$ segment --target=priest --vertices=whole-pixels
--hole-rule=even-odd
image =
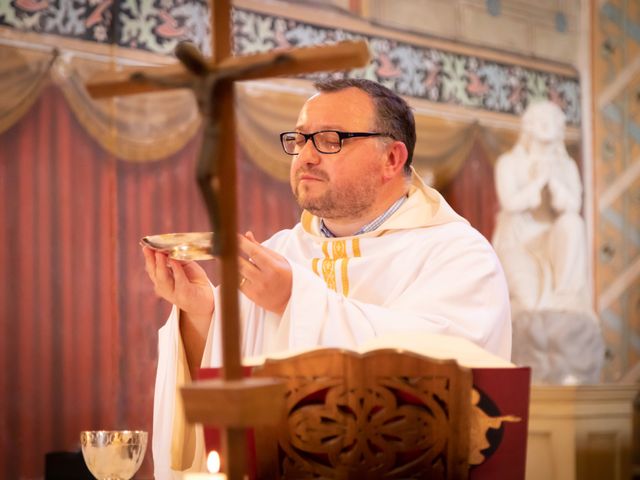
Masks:
[[[445,202],[438,192],[422,183],[411,166],[416,137],[414,116],[406,101],[388,89],[369,80],[343,79],[317,83],[318,93],[305,102],[294,130],[279,135],[284,152],[292,157],[290,176],[292,190],[303,212],[299,223],[260,244],[250,232],[239,236],[239,290],[243,356],[256,356],[320,346],[354,348],[370,339],[392,333],[433,332],[463,337],[507,360],[511,353],[511,324],[508,291],[501,265],[489,243]],[[197,262],[179,262],[144,247],[145,267],[158,295],[175,305],[159,336],[159,359],[155,392],[153,446],[156,480],[171,479],[174,471],[198,468],[203,457],[202,433],[185,423],[177,393],[178,387],[193,378],[200,366],[218,366],[221,361],[221,324],[218,292]]]

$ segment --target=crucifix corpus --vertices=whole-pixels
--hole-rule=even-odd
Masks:
[[[142,93],[175,88],[190,88],[194,90],[205,124],[203,145],[197,168],[197,180],[205,201],[214,236],[214,253],[221,263],[221,279],[222,338],[222,379],[195,383],[182,389],[187,420],[221,427],[223,434],[223,464],[230,480],[243,479],[247,471],[245,432],[246,427],[274,424],[280,419],[273,413],[280,411],[284,403],[284,385],[276,379],[242,379],[238,301],[237,295],[238,275],[238,259],[236,211],[236,168],[233,81],[307,73],[325,70],[341,70],[364,66],[370,60],[366,42],[344,42],[333,45],[303,48],[238,57],[231,56],[231,0],[217,0],[210,3],[214,58],[205,60],[195,47],[184,44],[175,51],[182,64],[118,72],[104,72],[91,79],[87,85],[88,92],[95,98]]]

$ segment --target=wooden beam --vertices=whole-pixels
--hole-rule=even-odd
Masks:
[[[246,428],[255,426],[270,425],[276,425],[279,421],[278,413],[284,408],[285,383],[281,380],[251,377],[240,381],[227,381],[219,379],[199,381],[182,387],[181,391],[187,419],[189,422],[228,427]]]
[[[295,75],[320,71],[335,71],[366,66],[370,58],[368,47],[365,41],[345,41],[333,45],[298,48],[290,51],[271,52],[237,57],[228,57],[216,66],[212,66],[210,70],[222,72],[228,69],[233,69],[239,72],[234,80],[247,80],[285,75]],[[185,86],[196,78],[181,64],[161,67],[129,68],[117,72],[111,71],[100,72],[91,78],[86,85],[88,91],[93,98],[103,98],[121,95],[131,95],[175,88],[180,85]],[[259,70],[242,72],[243,69],[255,65],[267,65],[285,54],[287,60],[266,66]]]
[[[212,37],[212,45],[213,61],[218,64],[232,55],[232,34],[231,27],[232,23],[231,12],[231,0],[214,0],[210,2],[211,8],[211,17],[210,17]]]
[[[242,372],[240,342],[240,329],[238,295],[238,261],[236,199],[236,171],[234,93],[232,81],[225,81],[215,86],[209,94],[215,97],[211,121],[224,128],[216,145],[217,149],[211,161],[211,170],[218,169],[219,173],[215,181],[219,184],[212,187],[217,190],[219,210],[219,219],[218,224],[224,226],[220,235],[220,260],[222,280],[220,286],[220,297],[221,305],[215,306],[222,309],[221,341],[222,355],[222,385],[227,396],[222,402],[229,402],[233,400],[233,395],[238,395],[231,410],[237,412],[245,410],[244,406],[254,404],[256,397],[240,395],[246,391],[242,383]],[[241,480],[247,472],[247,455],[246,434],[243,425],[231,423],[222,427],[222,457],[226,465],[224,469],[231,480]],[[211,0],[211,23],[213,55],[211,69],[231,56],[232,49],[231,26],[231,0]],[[213,212],[210,212],[212,226],[214,223]],[[216,408],[210,403],[208,409]]]

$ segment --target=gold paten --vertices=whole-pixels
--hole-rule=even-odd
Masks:
[[[147,236],[141,239],[141,244],[157,251],[165,253],[171,258],[182,261],[204,260],[213,259],[212,246],[213,232],[188,232],[186,233],[171,233]]]

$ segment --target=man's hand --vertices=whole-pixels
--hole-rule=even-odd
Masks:
[[[181,262],[168,258],[164,253],[156,252],[147,247],[143,247],[146,271],[154,285],[156,294],[180,308],[180,331],[190,372],[192,378],[196,378],[203,354],[214,308],[214,299],[212,289],[205,271],[195,262]]]
[[[241,255],[239,259],[240,289],[248,298],[264,309],[280,314],[284,312],[291,296],[292,284],[292,272],[288,261],[282,256],[258,243],[250,231],[243,235],[239,235],[239,248]]]
[[[179,309],[194,317],[205,316],[210,318],[214,309],[214,299],[212,289],[206,273],[202,267],[195,262],[182,262],[170,259],[165,254],[154,251],[147,247],[143,247],[143,252],[145,259],[145,269],[154,286],[156,294],[171,303],[176,305]]]

